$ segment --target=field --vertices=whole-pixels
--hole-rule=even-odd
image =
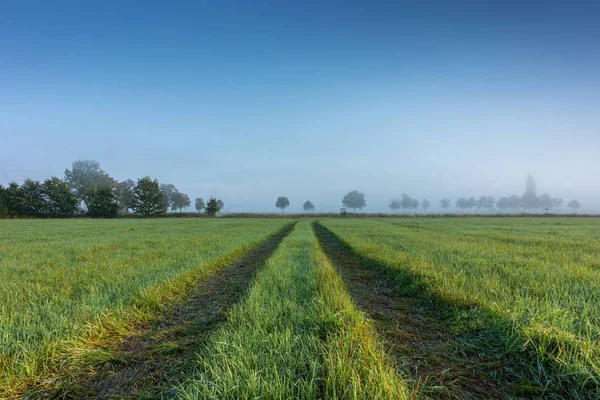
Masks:
[[[57,398],[259,398],[382,398],[600,398],[600,219],[589,218],[429,218],[217,219],[105,220],[0,220],[0,398]]]

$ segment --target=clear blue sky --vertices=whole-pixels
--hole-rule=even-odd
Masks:
[[[535,175],[540,193],[580,199],[586,209],[600,209],[600,2],[509,1],[279,2],[26,1],[2,1],[0,16],[0,182],[63,175],[64,170],[76,159],[94,159],[117,180],[149,176],[174,185],[192,197],[209,197],[215,189],[230,211],[275,211],[276,196],[286,195],[291,201],[290,211],[299,211],[304,200],[311,199],[319,211],[339,210],[343,193],[356,188],[367,193],[367,211],[384,211],[388,200],[405,192],[420,199],[427,197],[436,205],[441,197],[522,194],[527,173]]]

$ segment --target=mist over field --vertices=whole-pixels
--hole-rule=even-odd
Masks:
[[[173,185],[191,197],[221,197],[228,212],[277,212],[276,197],[285,195],[291,203],[285,212],[301,212],[304,201],[311,200],[317,212],[340,211],[342,197],[354,188],[366,194],[365,212],[389,212],[388,202],[405,194],[431,203],[430,211],[439,210],[439,201],[446,196],[453,204],[460,197],[523,195],[529,172],[536,178],[538,195],[545,193],[568,201],[576,199],[582,204],[581,212],[600,212],[600,92],[599,5],[589,2],[576,5],[556,2],[505,2],[493,5],[431,3],[377,5],[353,3],[341,7],[312,3],[289,5],[252,3],[219,7],[190,3],[177,7],[149,2],[141,15],[136,5],[117,2],[102,4],[37,4],[33,12],[26,4],[5,4],[0,20],[0,183],[63,176],[75,159],[95,160],[117,181],[147,176]]]

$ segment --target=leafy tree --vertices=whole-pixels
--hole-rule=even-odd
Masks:
[[[188,195],[180,192],[177,192],[173,194],[173,203],[171,207],[171,211],[175,211],[175,210],[179,209],[179,212],[181,212],[183,208],[189,207],[191,205],[191,201]]]
[[[507,197],[503,197],[498,200],[497,205],[498,209],[502,210],[503,211],[509,209],[510,207],[509,199]]]
[[[102,187],[94,190],[88,198],[87,209],[88,207],[88,215],[93,218],[112,218],[117,216],[119,205],[117,204],[115,192],[109,187]]]
[[[489,213],[490,212],[492,211],[496,204],[495,198],[492,196],[483,196],[478,200],[476,202],[476,206],[479,211],[482,208],[487,209]]]
[[[402,208],[408,211],[410,211],[414,206],[414,202],[416,201],[406,194],[403,194],[400,203]]]
[[[46,216],[53,218],[61,218],[73,216],[75,212],[78,202],[76,197],[70,190],[66,182],[56,177],[49,178],[51,179],[46,179],[42,185],[42,189],[46,203]]]
[[[558,209],[562,207],[563,203],[563,199],[561,198],[554,198],[552,199],[553,207],[557,209]]]
[[[573,200],[569,202],[567,206],[569,208],[575,212],[581,208],[581,205],[577,200]]]
[[[139,179],[134,189],[132,208],[135,212],[147,217],[166,212],[166,209],[163,195],[161,191],[157,180],[152,180],[148,175],[146,177]]]
[[[71,170],[67,169],[65,171],[65,181],[69,187],[76,196],[79,201],[83,201],[87,207],[89,198],[95,190],[103,188],[110,188],[114,187],[114,181],[105,171],[101,169],[98,162],[90,160],[80,160],[73,162]]]
[[[217,204],[219,208],[219,212],[223,210],[224,206],[224,202],[222,200],[218,199],[217,202]]]
[[[314,209],[315,208],[312,202],[308,200],[303,204],[303,208],[305,212],[312,212]]]
[[[541,195],[540,195],[537,202],[540,207],[547,211],[553,208],[553,202],[551,196],[545,193]]]
[[[361,209],[366,207],[365,194],[355,190],[346,194],[342,200],[343,205],[348,208],[352,208],[356,213],[356,209]]]
[[[467,208],[469,208],[469,211],[473,211],[471,210],[476,206],[477,202],[474,197],[470,197],[467,201]]]
[[[177,208],[173,208],[174,202],[177,195],[178,191],[173,184],[160,184],[160,190],[162,194],[164,206],[165,210],[171,209],[173,210]]]
[[[39,181],[34,181],[28,178],[24,182],[21,186],[22,201],[22,211],[25,217],[44,217],[46,213],[46,202],[44,197],[44,193],[42,185]]]
[[[445,198],[440,201],[441,208],[445,210],[450,207],[451,201],[447,198]]]
[[[284,209],[288,207],[290,203],[287,197],[278,197],[276,203],[276,207],[281,209],[282,214],[284,210]]]
[[[0,218],[6,217],[10,214],[9,213],[8,207],[6,203],[6,190],[2,184],[0,184]]]
[[[8,216],[16,217],[25,216],[24,205],[25,201],[21,187],[15,182],[11,182],[8,186],[4,191],[4,202],[6,207],[8,211]]]
[[[133,180],[129,179],[124,181],[123,181],[116,184],[116,197],[119,208],[122,213],[127,213],[130,208],[132,208],[133,200],[133,194],[136,183]]]
[[[512,195],[508,198],[509,204],[509,208],[516,211],[517,210],[521,207],[522,203],[521,199],[522,198],[517,195]]]
[[[411,198],[411,211],[413,208],[416,213],[419,207],[419,201]]]
[[[205,204],[203,198],[196,198],[195,201],[195,207],[198,212],[200,212],[205,208]]]
[[[461,208],[459,209],[464,210],[469,207],[468,200],[464,198],[461,197],[456,200],[455,207],[457,208]]]
[[[422,209],[423,207],[424,213],[426,213],[428,208],[430,207],[430,203],[427,199],[423,199],[423,202],[422,200],[421,204]]]
[[[210,216],[213,217],[220,211],[220,208],[217,200],[213,197],[211,197],[207,203],[205,209],[205,213]]]
[[[391,200],[389,204],[390,210],[391,208],[394,212],[395,211],[402,208],[402,202],[399,200]]]

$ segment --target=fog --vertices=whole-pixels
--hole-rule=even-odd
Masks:
[[[314,202],[316,212],[340,211],[342,197],[354,188],[366,194],[365,212],[389,212],[389,201],[406,194],[418,200],[429,199],[435,212],[444,196],[454,202],[460,197],[523,195],[528,174],[535,176],[538,195],[545,193],[569,201],[577,198],[582,204],[581,212],[600,212],[600,54],[597,4],[539,6],[507,2],[492,9],[475,7],[471,4],[407,6],[332,5],[274,6],[258,5],[228,9],[187,5],[177,9],[150,3],[142,16],[135,7],[115,3],[103,5],[41,5],[33,12],[17,4],[8,5],[0,20],[0,183],[60,176],[78,159],[96,160],[117,181],[148,176],[175,186],[191,198],[216,196],[225,202],[225,212],[274,212],[277,196],[286,196],[291,203],[285,212],[301,212],[305,200]]]

